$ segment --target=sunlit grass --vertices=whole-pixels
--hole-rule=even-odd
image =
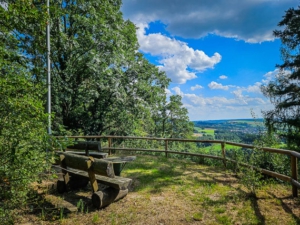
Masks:
[[[85,202],[85,205],[89,206],[88,211],[80,212],[67,215],[62,219],[65,224],[184,224],[286,224],[295,224],[299,223],[300,205],[297,199],[291,198],[291,187],[274,182],[264,184],[257,192],[256,197],[251,196],[233,172],[222,167],[211,167],[203,165],[187,160],[141,155],[137,155],[137,160],[126,164],[120,176],[131,178],[133,180],[128,194],[125,198],[118,201],[99,211],[94,209],[89,202]]]

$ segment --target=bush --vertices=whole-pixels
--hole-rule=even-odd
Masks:
[[[47,115],[44,112],[43,102],[40,99],[44,96],[42,90],[39,86],[33,84],[31,80],[26,76],[26,72],[16,67],[2,67],[3,69],[0,75],[0,210],[0,221],[7,223],[11,222],[10,214],[16,206],[21,207],[26,203],[28,191],[30,190],[30,183],[37,180],[39,173],[43,172],[49,165],[46,155],[46,149],[49,148],[48,136],[46,132]]]

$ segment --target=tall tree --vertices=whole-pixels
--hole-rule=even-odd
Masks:
[[[167,137],[172,138],[186,138],[190,136],[193,132],[194,124],[189,121],[187,109],[183,107],[182,101],[182,97],[179,95],[171,95],[168,103],[165,98],[161,103],[163,104],[158,105],[158,109],[153,113],[153,119],[155,122],[155,136]]]
[[[123,20],[120,10],[122,0],[80,0],[76,1],[52,0],[50,12],[51,22],[52,97],[52,110],[55,114],[53,122],[55,135],[61,124],[67,129],[86,134],[137,135],[138,130],[151,135],[156,126],[152,115],[160,115],[161,106],[166,107],[166,95],[165,90],[168,86],[170,81],[166,74],[150,63],[138,51],[138,45],[135,26],[132,22]],[[23,30],[19,30],[19,48],[22,52],[35,82],[45,84],[45,75],[46,53],[44,37],[45,31],[36,24],[32,24],[25,35],[22,34]],[[41,12],[45,12],[44,1],[31,1],[35,9]]]
[[[274,106],[274,110],[265,111],[264,116],[268,127],[270,131],[274,131],[287,140],[288,147],[300,150],[300,77],[300,73],[299,69],[300,65],[300,7],[287,10],[285,15],[278,25],[283,29],[273,31],[275,36],[281,39],[282,44],[281,53],[284,63],[277,66],[280,70],[280,72],[273,82],[271,82],[267,85],[262,87],[262,90],[265,96],[269,97]]]
[[[135,25],[129,21],[124,21],[120,12],[121,0],[62,1],[56,0],[51,2],[52,6],[52,35],[51,55],[53,70],[52,88],[53,110],[55,112],[56,124],[62,124],[69,129],[80,130],[85,134],[113,134],[128,135],[132,132],[137,119],[145,117],[150,106],[160,98],[154,98],[165,93],[161,86],[168,86],[169,81],[164,73],[158,71],[156,67],[143,58],[141,54],[137,53],[138,47]]]

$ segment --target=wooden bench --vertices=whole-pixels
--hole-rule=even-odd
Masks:
[[[92,187],[93,194],[92,195],[92,202],[95,207],[100,208],[104,207],[115,201],[116,201],[126,196],[128,192],[128,187],[132,180],[128,178],[119,177],[115,175],[112,162],[101,159],[97,159],[90,156],[84,156],[71,153],[67,152],[60,152],[60,162],[62,169],[63,179],[58,180],[57,184],[57,188],[58,192],[62,193],[71,189],[84,188],[89,181]],[[108,186],[108,187],[102,190],[99,190],[98,183]]]
[[[72,153],[80,155],[92,156],[94,158],[100,158],[113,162],[113,164],[115,175],[120,176],[121,172],[126,164],[128,162],[132,161],[136,159],[136,156],[113,157],[108,158],[108,153],[105,153],[102,151],[100,142],[94,141],[77,141],[75,144],[67,146],[68,147],[64,150],[68,152],[68,153]],[[92,151],[89,150],[94,150]]]

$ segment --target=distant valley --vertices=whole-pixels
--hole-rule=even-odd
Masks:
[[[210,140],[223,140],[227,141],[240,142],[250,144],[252,144],[254,140],[258,138],[258,136],[266,131],[264,124],[264,119],[231,119],[229,120],[217,120],[197,121],[193,121],[194,125],[194,137],[197,137],[197,139]]]

